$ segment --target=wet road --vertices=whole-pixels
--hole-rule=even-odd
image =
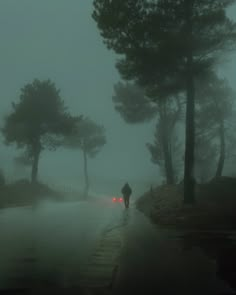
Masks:
[[[224,294],[233,290],[230,286],[230,275],[234,279],[235,261],[230,265],[229,261],[235,251],[234,238],[234,233],[202,233],[178,232],[168,229],[160,228],[151,224],[148,219],[135,209],[132,203],[130,210],[125,210],[121,204],[113,204],[109,198],[102,198],[89,201],[62,204],[46,202],[35,208],[8,209],[0,211],[0,284],[1,290],[9,290],[15,288],[33,288],[37,290],[41,288],[52,288],[65,289],[67,294],[69,289],[80,290],[87,290],[84,294],[94,294],[91,290],[99,290],[105,294],[129,294],[133,291],[137,294],[150,294],[154,293],[165,294]],[[228,258],[227,253],[232,253]]]
[[[230,261],[233,280],[236,283],[236,259],[232,260],[232,252],[236,253],[236,237],[235,233],[205,232],[183,232],[160,227],[153,225],[139,212],[134,209],[130,213],[130,224],[124,229],[124,239],[125,241],[120,260],[120,269],[117,277],[116,294],[152,294],[154,289],[156,294],[230,294],[233,290],[229,275],[225,273],[226,268],[221,268],[221,277],[220,274],[220,258],[223,262]],[[230,257],[222,256],[222,249],[225,249],[226,253],[228,248],[231,248]],[[226,276],[222,276],[223,272]]]

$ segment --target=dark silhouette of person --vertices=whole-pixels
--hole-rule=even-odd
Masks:
[[[125,207],[128,208],[129,208],[129,200],[132,193],[132,190],[128,183],[125,183],[125,184],[122,189],[121,191],[123,195]]]

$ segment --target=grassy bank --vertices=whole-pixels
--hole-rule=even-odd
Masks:
[[[81,196],[73,196],[53,190],[49,186],[42,183],[37,183],[33,184],[26,180],[20,180],[13,183],[7,184],[0,187],[0,208],[3,208],[19,206],[26,206],[35,204],[42,200],[47,199],[51,199],[51,200],[63,202],[64,201],[69,201],[76,198],[81,198]]]
[[[183,185],[164,185],[157,187],[151,191],[147,192],[143,196],[139,198],[136,204],[137,208],[150,218],[155,224],[167,225],[185,229],[191,228],[202,229],[236,229],[236,178],[225,177],[221,177],[204,184],[196,184],[195,190],[196,196],[196,204],[187,206],[183,204]]]

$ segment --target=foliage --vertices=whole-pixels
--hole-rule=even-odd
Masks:
[[[75,122],[79,121],[80,117],[73,117],[68,113],[63,101],[60,96],[60,92],[50,80],[42,81],[35,79],[33,82],[26,85],[21,89],[20,100],[21,101],[12,103],[12,112],[6,117],[4,127],[2,128],[2,132],[5,138],[5,144],[11,144],[16,143],[17,147],[25,149],[24,154],[16,161],[27,164],[32,164],[32,182],[36,181],[37,176],[39,156],[42,150],[46,148],[51,149],[56,149],[60,144],[60,136],[64,136],[72,132]]]
[[[227,138],[226,155],[226,170],[228,174],[226,175],[231,175],[236,177],[236,136],[235,132],[236,126],[236,111],[234,110],[232,110],[232,115],[229,119],[226,125]]]
[[[236,30],[236,24],[228,18],[225,10],[234,0],[222,0],[218,1],[206,0],[146,0],[142,1],[128,0],[94,0],[94,8],[93,17],[97,24],[107,48],[114,50],[120,57],[117,63],[117,67],[123,79],[132,80],[143,86],[153,88],[156,96],[160,100],[180,91],[186,91],[185,171],[184,176],[184,202],[194,202],[194,180],[193,176],[195,131],[194,118],[195,113],[194,106],[195,99],[194,80],[209,70],[226,50],[231,50],[235,48]]]
[[[158,119],[154,136],[154,142],[146,144],[149,151],[151,155],[151,159],[153,163],[159,165],[161,170],[162,174],[166,176],[165,160],[164,149],[167,148],[167,154],[173,164],[173,171],[174,181],[176,182],[181,173],[183,161],[183,150],[182,143],[177,135],[179,131],[177,127],[178,127],[178,123],[182,118],[182,107],[179,99],[168,99],[165,103],[164,113],[163,110],[163,101],[159,106],[159,110]],[[164,142],[163,136],[165,136],[167,143],[167,147],[165,147]]]
[[[211,140],[206,136],[202,135],[203,136],[198,136],[196,141],[195,156],[196,161],[195,166],[195,175],[196,177],[201,183],[209,181],[213,176],[216,168],[217,156],[218,155],[217,150],[217,145]]]
[[[13,102],[12,104],[13,112],[7,116],[4,127],[2,130],[5,140],[7,144],[16,143],[18,147],[23,147],[27,146],[29,152],[36,140],[40,140],[42,148],[45,146],[52,148],[55,146],[51,143],[47,136],[52,135],[59,135],[68,133],[71,129],[73,120],[66,110],[64,103],[60,96],[59,91],[50,80],[42,81],[35,79],[32,83],[28,84],[21,89],[20,100],[18,103]]]
[[[209,67],[219,57],[219,53],[226,49],[233,49],[235,40],[235,32],[236,28],[234,23],[228,19],[224,9],[234,2],[229,0],[214,1],[208,0],[197,0],[188,1],[191,5],[191,20],[193,26],[191,40],[189,38],[189,29],[187,26],[187,5],[185,0],[176,1],[174,0],[169,1],[163,0],[156,1],[152,0],[139,1],[131,0],[124,1],[120,0],[94,0],[94,8],[93,17],[97,24],[104,41],[108,48],[113,50],[122,57],[117,61],[117,67],[119,71],[124,79],[137,79],[139,83],[153,85],[157,84],[163,86],[162,89],[168,89],[185,71],[187,49],[191,47],[194,57],[194,73],[198,75],[201,70],[205,67]],[[182,88],[186,87],[182,84]]]
[[[118,82],[114,87],[115,94],[113,97],[113,101],[115,105],[115,109],[120,113],[124,120],[128,123],[137,123],[149,121],[156,116],[157,112],[157,108],[156,104],[152,102],[146,94],[145,89],[133,83],[126,83]]]
[[[232,110],[235,94],[229,85],[228,80],[220,78],[213,72],[209,72],[207,76],[203,77],[197,81],[198,85],[197,89],[196,104],[196,151],[195,155],[196,159],[196,170],[199,177],[206,180],[213,176],[213,168],[217,162],[217,158],[220,153],[221,144],[220,137],[220,129],[222,126],[225,140],[226,150],[225,156],[226,158],[229,150],[228,145],[232,139],[233,132],[228,129],[227,124],[232,116]]]
[[[78,149],[85,150],[87,154],[91,157],[93,157],[99,152],[101,147],[106,143],[105,131],[104,127],[97,124],[92,120],[88,118],[84,118],[76,124],[73,131],[70,135],[66,137],[64,142],[64,146],[75,149]]]
[[[235,96],[234,92],[225,78],[219,78],[214,71],[210,71],[200,79],[197,80],[196,103],[197,104],[196,111],[197,115],[196,126],[204,132],[210,129],[214,129],[213,127],[219,124],[220,120],[227,120],[232,114],[232,110]]]

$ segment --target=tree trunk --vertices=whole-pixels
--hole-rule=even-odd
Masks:
[[[36,183],[37,181],[38,171],[39,155],[40,157],[41,148],[39,143],[38,144],[37,142],[33,148],[33,161],[31,173],[31,183]]]
[[[173,166],[171,154],[170,150],[168,148],[168,144],[167,146],[165,142],[163,147],[164,149],[164,156],[165,166],[166,176],[167,184],[174,184],[174,179]]]
[[[164,158],[165,172],[166,176],[166,180],[167,184],[174,184],[174,175],[172,158],[172,154],[170,143],[170,131],[167,127],[168,122],[167,121],[166,116],[165,103],[164,101],[164,105],[161,106],[160,111],[160,120],[161,130],[162,146]]]
[[[219,158],[216,172],[215,177],[219,177],[222,176],[223,168],[224,168],[225,154],[225,135],[224,124],[223,120],[220,120],[219,132],[220,144],[220,154]]]
[[[87,149],[83,148],[84,164],[84,169],[85,183],[85,187],[84,194],[86,198],[88,196],[89,186],[88,170],[87,163],[87,155],[86,150]]]
[[[188,39],[186,54],[187,61],[186,66],[186,114],[185,147],[185,152],[184,175],[184,203],[191,204],[195,202],[194,189],[195,184],[194,177],[194,156],[195,134],[195,122],[194,118],[195,112],[195,91],[194,86],[193,63],[192,40],[192,0],[186,0],[186,27]]]

